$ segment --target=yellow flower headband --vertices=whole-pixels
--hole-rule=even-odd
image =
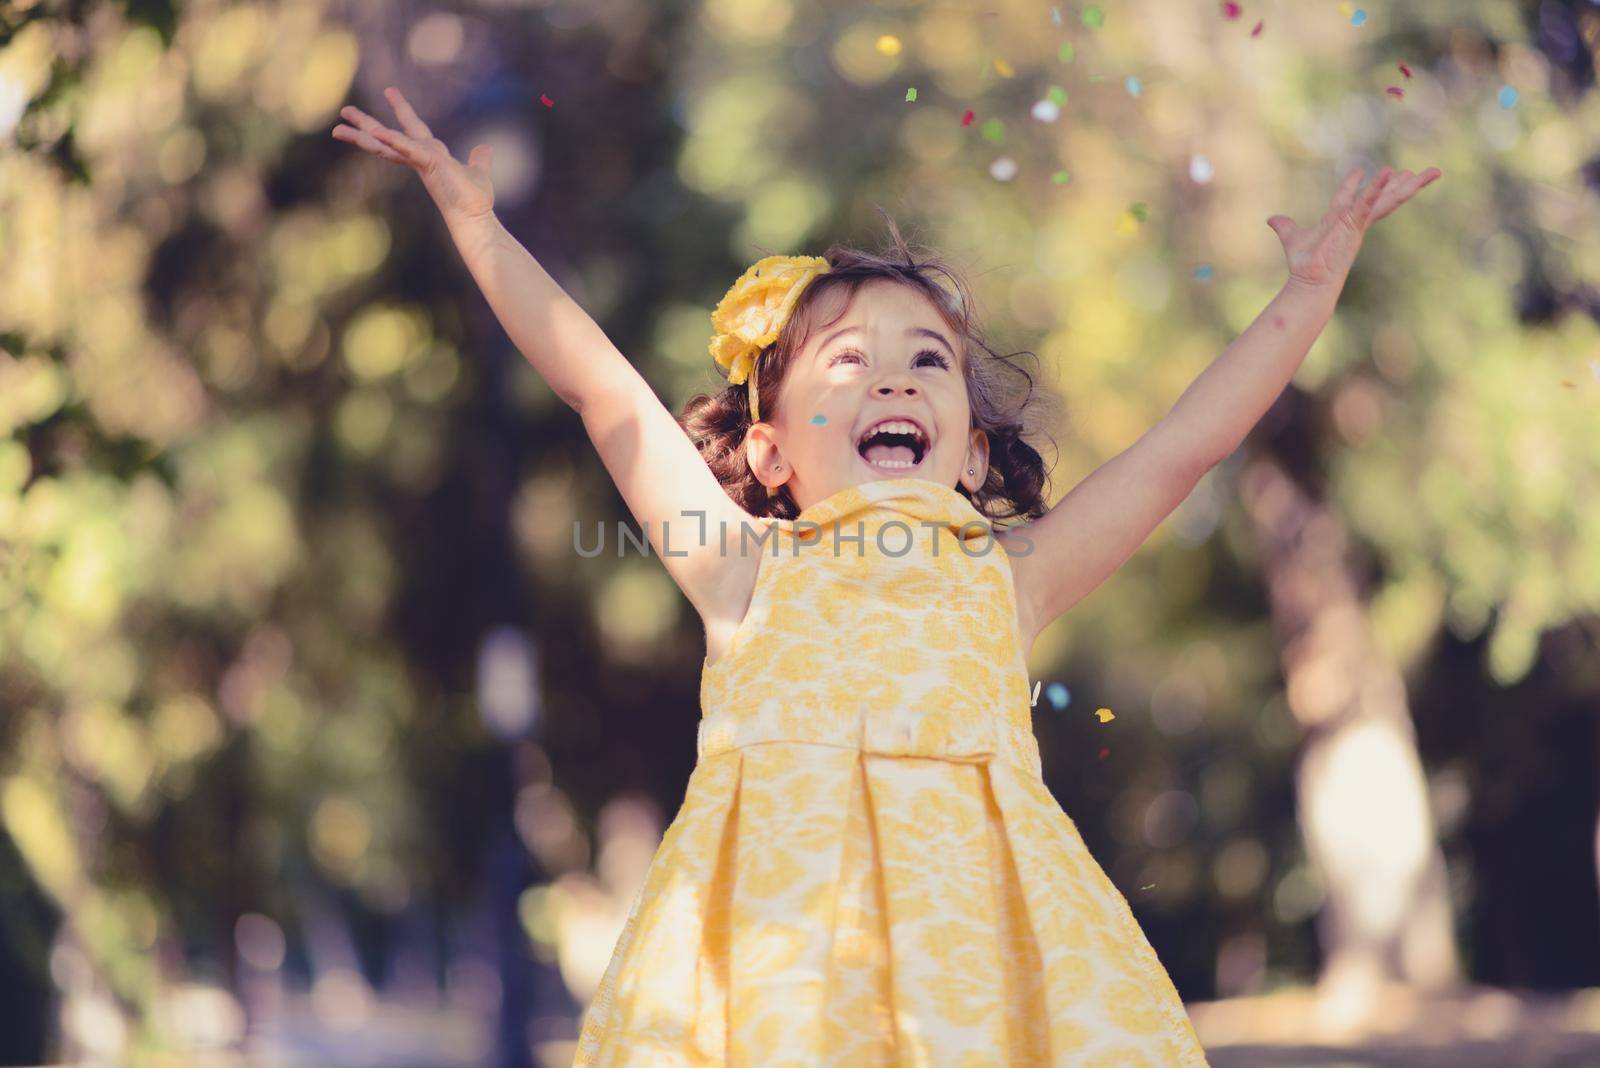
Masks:
[[[754,263],[730,288],[712,314],[712,323],[717,333],[710,345],[710,353],[716,362],[728,370],[728,381],[735,385],[747,381],[752,422],[759,421],[755,364],[762,349],[776,340],[801,294],[814,279],[829,271],[830,266],[826,258],[813,256],[768,256]]]

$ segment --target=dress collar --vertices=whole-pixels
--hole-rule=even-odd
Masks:
[[[892,512],[915,528],[920,522],[941,522],[961,538],[988,537],[993,523],[975,508],[967,497],[954,488],[918,476],[874,480],[839,490],[803,509],[795,519],[772,519],[778,529],[805,544],[817,541],[820,535],[810,525],[826,528],[836,521],[854,519],[862,521],[868,513]]]

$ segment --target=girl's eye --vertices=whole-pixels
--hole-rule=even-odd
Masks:
[[[937,350],[926,349],[917,353],[917,361],[926,356],[931,356],[939,367],[949,367],[949,359]],[[854,357],[859,361],[864,362],[858,350],[847,349],[839,351],[830,362],[830,366],[841,361],[846,357]]]

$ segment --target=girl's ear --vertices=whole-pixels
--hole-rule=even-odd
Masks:
[[[976,492],[986,480],[988,466],[989,444],[986,432],[980,429],[973,429],[969,448],[959,480],[972,492]]]
[[[764,422],[757,422],[747,431],[745,442],[746,459],[753,474],[767,489],[769,496],[775,494],[792,477],[792,465],[788,464],[779,451],[772,434],[771,426]]]

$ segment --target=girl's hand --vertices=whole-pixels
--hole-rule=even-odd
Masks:
[[[1341,284],[1352,265],[1368,226],[1389,214],[1442,174],[1435,166],[1419,174],[1403,170],[1397,176],[1386,166],[1357,200],[1355,192],[1363,173],[1360,167],[1352,171],[1337,190],[1327,212],[1313,228],[1301,228],[1285,215],[1274,215],[1266,221],[1279,237],[1284,247],[1291,279],[1309,285]]]
[[[370,153],[416,170],[428,191],[448,222],[465,221],[493,214],[493,191],[489,173],[491,146],[479,145],[472,150],[465,166],[452,158],[446,145],[434,136],[397,89],[388,87],[386,94],[405,132],[394,131],[352,105],[344,107],[339,114],[356,126],[337,125],[332,132],[334,138],[350,142]]]

